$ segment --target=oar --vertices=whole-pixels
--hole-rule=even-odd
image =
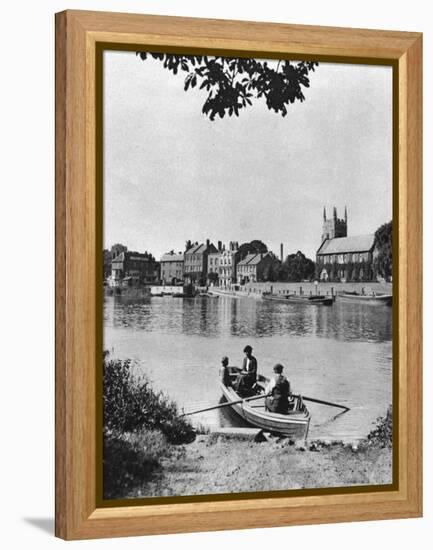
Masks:
[[[351,410],[348,407],[334,403],[309,397],[303,395],[301,396],[303,400],[309,401],[321,404],[335,407],[339,408],[344,409],[345,412]]]
[[[240,403],[245,401],[249,401],[256,400],[261,398],[265,398],[268,394],[262,394],[260,395],[246,398],[233,401],[226,402],[219,405],[206,408],[185,413],[182,414],[181,417],[195,414],[225,407]]]

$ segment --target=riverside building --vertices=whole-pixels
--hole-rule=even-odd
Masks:
[[[184,264],[184,254],[181,252],[176,253],[172,250],[162,256],[160,261],[161,267],[161,279],[163,284],[171,285],[175,285],[183,282]]]
[[[338,219],[337,210],[334,206],[332,218],[327,218],[325,207],[323,214],[323,221],[322,242],[316,254],[317,275],[320,281],[341,282],[374,281],[373,261],[376,254],[375,249],[375,234],[370,234],[355,236],[347,236],[348,221],[346,207],[345,210],[344,219]]]

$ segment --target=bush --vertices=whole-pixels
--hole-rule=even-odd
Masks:
[[[195,434],[193,427],[186,419],[179,417],[176,405],[161,392],[155,392],[151,387],[147,379],[134,377],[131,372],[131,360],[125,360],[111,359],[108,352],[104,352],[103,360],[104,394],[103,400],[104,404],[104,430],[121,434],[132,432],[145,428],[152,431],[159,430],[167,437],[168,442],[176,444],[188,443],[194,440]]]
[[[109,499],[126,497],[133,489],[134,492],[148,480],[155,470],[160,469],[160,459],[170,454],[169,446],[165,437],[159,432],[143,431],[136,434],[123,435],[106,433],[104,437],[103,466],[103,476],[104,498]]]
[[[381,447],[391,447],[392,445],[393,424],[392,415],[392,406],[390,406],[387,412],[385,417],[379,417],[377,420],[377,424],[375,428],[368,434],[367,439],[368,444],[375,444]]]

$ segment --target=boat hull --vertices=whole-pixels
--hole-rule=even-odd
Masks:
[[[343,293],[338,295],[338,298],[345,301],[355,302],[362,303],[366,303],[372,305],[392,305],[392,295],[374,295],[376,296],[368,295],[346,294]]]
[[[232,405],[232,409],[242,418],[251,425],[273,433],[279,434],[294,440],[306,439],[308,433],[310,421],[310,415],[308,410],[304,405],[302,411],[292,411],[287,414],[281,414],[269,412],[263,409],[259,410],[253,407],[257,400],[250,403],[246,401]],[[220,382],[221,390],[227,401],[234,401],[239,400],[239,396],[232,387],[228,387],[224,383]]]
[[[273,295],[275,296],[263,294],[262,296],[263,300],[267,301],[271,301],[279,303],[291,304],[298,305],[319,305],[332,306],[334,301],[333,298],[310,296],[281,295],[283,296]]]

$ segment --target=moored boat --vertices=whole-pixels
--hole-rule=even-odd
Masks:
[[[381,305],[379,304],[388,305],[392,305],[392,295],[386,294],[377,293],[365,294],[361,294],[355,291],[344,291],[337,296],[344,300],[354,302],[359,302],[366,303],[374,305]]]
[[[220,380],[220,386],[223,394],[227,401],[238,401],[230,407],[241,417],[251,425],[273,433],[279,434],[294,440],[304,439],[307,437],[310,423],[310,414],[301,396],[294,396],[294,403],[292,409],[286,414],[274,413],[265,410],[264,400],[256,400],[249,402],[248,398],[244,399],[236,392],[232,385],[241,369],[234,367],[228,367],[229,382],[226,384]],[[263,391],[265,386],[269,380],[265,377],[259,374],[257,382],[257,386]]]
[[[280,303],[292,304],[309,305],[324,305],[329,306],[333,305],[334,301],[332,297],[321,295],[304,295],[286,294],[288,295],[280,294],[265,293],[265,291],[262,295],[262,299],[268,301],[274,301]]]
[[[228,296],[238,298],[239,296],[236,291],[226,290],[221,289],[216,287],[212,287],[208,292],[211,296],[215,297],[220,296]]]

